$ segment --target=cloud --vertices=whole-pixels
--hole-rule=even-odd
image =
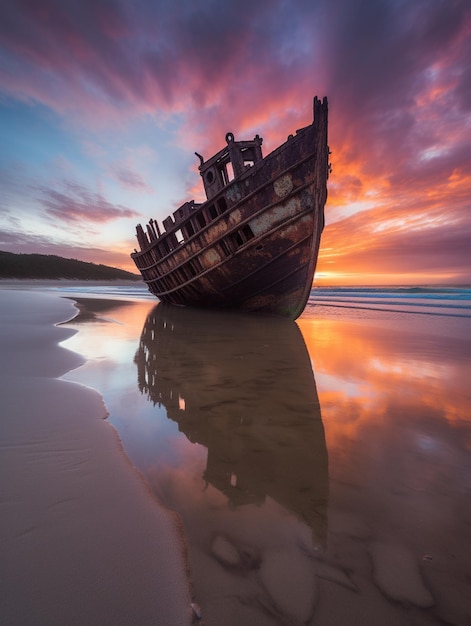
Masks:
[[[168,111],[185,110],[191,105],[200,111],[221,112],[228,107],[233,116],[246,117],[289,101],[293,106],[300,89],[312,90],[315,84],[326,88],[339,109],[358,116],[361,111],[381,113],[406,106],[431,78],[427,72],[440,60],[445,63],[459,59],[458,91],[466,103],[468,91],[466,53],[470,44],[463,35],[469,27],[470,12],[465,1],[435,2],[420,0],[409,5],[393,0],[378,3],[374,0],[326,0],[316,4],[299,0],[289,4],[280,0],[228,3],[205,0],[198,2],[141,2],[134,5],[113,0],[45,0],[40,3],[11,1],[6,1],[0,34],[6,63],[5,88],[26,96],[42,98],[52,107],[77,109],[79,105],[116,107],[139,112],[163,109]]]
[[[46,0],[39,4],[32,2],[7,2],[4,9],[0,35],[4,51],[4,85],[14,96],[37,100],[60,112],[67,108],[75,109],[84,104],[123,97],[131,86],[132,72],[125,67],[130,61],[124,53],[123,40],[128,30],[125,16],[118,3],[103,1],[92,2],[88,0],[81,2]],[[127,73],[127,79],[123,82],[122,75]]]
[[[129,188],[142,191],[151,192],[152,190],[145,182],[141,175],[131,169],[124,166],[117,166],[115,169],[115,174],[119,182],[123,184],[123,186]]]
[[[94,223],[103,223],[122,218],[138,217],[139,213],[123,206],[111,204],[101,194],[92,192],[77,183],[65,182],[61,191],[41,185],[36,186],[37,199],[46,210],[46,213],[54,218],[67,223],[87,222]]]
[[[370,154],[386,159],[402,146],[407,135],[417,133],[418,97],[434,89],[444,88],[453,68],[453,106],[465,107],[469,97],[469,39],[470,11],[464,1],[436,2],[421,0],[407,6],[397,0],[381,2],[374,0],[326,0],[316,4],[299,0],[293,3],[243,0],[237,4],[202,0],[196,3],[140,2],[137,6],[113,0],[85,0],[81,2],[46,0],[40,4],[8,2],[0,35],[4,48],[5,68],[3,78],[4,90],[17,97],[36,99],[63,114],[74,111],[75,119],[84,117],[93,124],[114,124],[119,116],[135,116],[150,113],[165,117],[179,111],[186,121],[182,134],[185,139],[194,135],[201,149],[215,150],[227,130],[237,131],[269,129],[268,147],[274,147],[299,119],[309,124],[311,96],[328,94],[336,119],[333,129],[333,144],[348,143],[357,153],[365,149],[358,143],[366,129]]]
[[[79,3],[71,1],[44,0],[40,5],[29,2],[6,2],[0,33],[4,64],[2,76],[3,90],[14,97],[42,102],[62,114],[71,111],[103,124],[123,112],[130,115],[146,112],[172,113],[192,106],[200,110],[225,109],[233,97],[245,102],[245,112],[257,108],[267,85],[278,83],[277,95],[282,96],[287,78],[295,85],[294,70],[309,47],[309,29],[304,19],[283,2],[260,1],[256,4],[243,0],[237,4],[204,0],[198,3],[142,2],[135,6],[111,0],[85,0]],[[240,107],[232,107],[232,114],[239,115]]]
[[[334,147],[339,146],[347,162],[361,162],[362,170],[378,177],[387,176],[402,166],[407,167],[422,152],[450,142],[471,111],[463,108],[464,98],[456,96],[466,83],[465,69],[469,67],[469,36],[471,32],[471,10],[465,2],[415,2],[408,5],[394,1],[377,3],[373,0],[352,3],[335,0],[326,9],[330,16],[325,47],[329,57],[328,88],[332,113],[331,140]]]
[[[468,219],[467,200],[463,200],[457,205],[425,202],[415,207],[412,200],[410,213],[403,204],[397,207],[387,206],[361,212],[326,227],[322,239],[318,270],[322,272],[341,274],[346,271],[361,283],[367,275],[383,276],[389,280],[396,275],[422,275],[424,282],[426,276],[446,277],[464,282],[471,282],[471,224]]]

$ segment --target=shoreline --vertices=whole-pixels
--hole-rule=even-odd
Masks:
[[[2,475],[1,479],[3,556],[1,582],[6,602],[1,614],[9,624],[81,624],[88,623],[191,624],[191,596],[183,538],[175,516],[156,501],[125,453],[116,430],[106,419],[106,408],[99,392],[59,377],[85,363],[84,358],[58,344],[76,333],[60,324],[78,315],[78,308],[73,300],[56,293],[31,289],[31,281],[9,290],[0,280],[0,367],[2,371],[0,390],[5,408],[1,428]]]
[[[0,278],[0,289],[5,288],[23,289],[27,290],[38,287],[54,287],[69,286],[83,287],[106,286],[146,286],[142,280],[123,280],[119,279],[113,280],[95,280],[73,279],[60,278],[56,279],[29,279],[7,278]]]

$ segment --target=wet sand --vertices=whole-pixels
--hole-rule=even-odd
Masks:
[[[105,419],[107,412],[102,398],[96,390],[57,377],[82,364],[85,359],[57,345],[76,331],[55,324],[71,318],[77,312],[73,303],[57,294],[26,289],[24,284],[8,289],[4,282],[0,291],[0,390],[1,404],[0,441],[1,467],[0,478],[2,555],[0,578],[1,599],[0,618],[2,624],[19,625],[147,624],[184,625],[192,622],[191,601],[184,543],[177,518],[157,503],[140,475],[127,459],[115,430]]]
[[[80,331],[65,344],[88,358],[86,365],[66,376],[100,390],[130,461],[139,469],[156,497],[181,516],[188,546],[189,562],[195,598],[201,608],[205,626],[278,625],[336,626],[342,624],[431,625],[470,625],[469,572],[471,538],[469,489],[471,436],[469,378],[471,374],[471,317],[463,317],[315,307],[294,324],[288,321],[152,305],[109,302],[105,308],[90,299],[79,302],[87,314],[69,324]]]

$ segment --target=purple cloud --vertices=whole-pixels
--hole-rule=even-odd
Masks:
[[[117,167],[115,170],[115,174],[117,178],[125,187],[141,191],[149,192],[153,190],[148,186],[144,180],[141,175],[126,167]]]
[[[43,185],[36,185],[37,200],[46,208],[46,212],[55,219],[70,223],[84,222],[97,223],[103,223],[122,218],[138,217],[140,215],[135,211],[120,205],[111,204],[100,194],[92,192],[78,184],[69,182],[64,184],[64,192],[49,188]]]

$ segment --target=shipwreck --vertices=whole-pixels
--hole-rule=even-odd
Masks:
[[[300,129],[266,157],[262,156],[262,138],[257,135],[250,141],[236,141],[232,133],[226,134],[226,146],[206,161],[197,153],[200,160],[199,168],[207,199],[204,203],[186,202],[164,220],[162,230],[152,218],[145,229],[139,224],[136,228],[139,249],[130,254],[149,289],[160,301],[176,305],[270,313],[296,319],[304,310],[312,288],[324,219],[329,169],[329,149],[327,141],[328,106],[326,97],[321,101],[315,96],[313,103],[313,123]]]

